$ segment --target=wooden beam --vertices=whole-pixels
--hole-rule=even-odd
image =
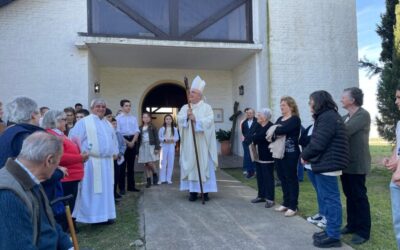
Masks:
[[[169,3],[169,16],[170,36],[173,38],[178,38],[179,34],[179,0],[170,0]]]
[[[109,3],[132,19],[136,21],[137,23],[156,35],[158,37],[166,39],[169,36],[161,30],[155,25],[136,11],[131,8],[124,3],[119,0],[105,0]]]
[[[236,0],[222,8],[217,12],[194,27],[182,35],[181,38],[184,40],[191,40],[197,35],[218,21],[245,3],[250,0]]]

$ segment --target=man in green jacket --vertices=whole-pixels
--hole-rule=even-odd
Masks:
[[[366,176],[369,172],[371,163],[371,158],[369,148],[369,136],[371,119],[369,113],[361,107],[363,104],[363,94],[362,90],[356,87],[344,89],[341,101],[344,109],[348,111],[347,115],[343,116],[343,120],[346,126],[349,139],[349,150],[350,162],[348,167],[344,169],[341,178],[343,191],[346,197],[347,224],[342,230],[342,234],[348,234],[353,233],[352,244],[361,244],[370,239],[371,222],[370,207],[367,194],[367,189],[365,184],[366,180]]]

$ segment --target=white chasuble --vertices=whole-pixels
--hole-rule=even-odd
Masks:
[[[195,126],[195,134],[201,175],[203,183],[204,192],[216,192],[217,188],[215,176],[215,171],[218,165],[218,161],[215,132],[214,119],[214,115],[211,106],[201,101],[199,103],[192,105],[192,111],[196,119]],[[178,121],[181,138],[180,155],[181,177],[181,190],[188,190],[192,192],[200,192],[199,185],[199,181],[193,137],[192,133],[191,122],[187,120],[187,115],[188,105],[184,105],[181,109],[178,115]]]

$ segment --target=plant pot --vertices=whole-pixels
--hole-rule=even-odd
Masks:
[[[231,148],[230,141],[228,140],[224,141],[222,141],[220,142],[221,146],[221,155],[230,155],[231,153]]]

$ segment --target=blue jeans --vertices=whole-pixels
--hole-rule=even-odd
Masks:
[[[400,249],[400,187],[395,184],[396,183],[391,182],[390,185],[391,198],[392,212],[392,216],[394,228],[398,249]]]
[[[320,198],[323,204],[323,213],[327,221],[326,232],[329,237],[336,239],[340,239],[340,231],[342,223],[342,207],[340,198],[340,194],[338,184],[338,180],[337,176],[328,176],[320,174],[315,174],[315,179],[318,191],[317,194]]]
[[[307,172],[308,177],[312,184],[316,192],[318,205],[318,213],[323,216],[324,216],[323,211],[323,202],[320,195],[318,195],[318,191],[314,172],[310,171],[312,170],[307,169],[306,174]]]
[[[255,169],[255,162],[254,164],[251,160],[249,148],[249,144],[248,146],[245,142],[242,142],[243,149],[244,153],[243,160],[243,169],[249,173],[254,173]]]

